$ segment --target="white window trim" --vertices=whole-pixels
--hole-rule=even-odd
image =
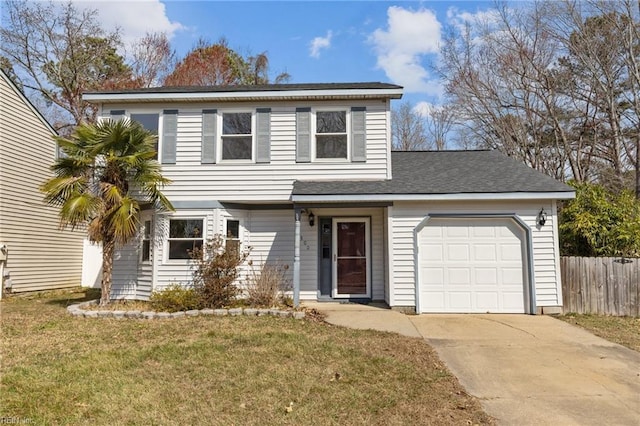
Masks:
[[[193,238],[170,238],[170,220],[202,220],[202,233],[203,249],[207,240],[206,232],[207,226],[207,216],[199,216],[193,215],[191,216],[173,216],[167,218],[166,229],[166,238],[164,239],[163,250],[163,264],[171,264],[186,265],[192,260],[188,259],[169,259],[169,246],[170,240],[178,240],[188,241],[196,240]]]
[[[162,165],[162,142],[164,115],[163,110],[153,109],[149,109],[145,108],[140,110],[131,110],[125,109],[125,116],[131,121],[133,121],[131,117],[132,114],[158,114],[158,130],[157,137],[158,141],[157,160]]]
[[[241,252],[244,245],[245,230],[244,223],[243,219],[233,216],[229,216],[224,218],[224,232],[223,236],[225,245],[225,248],[227,240],[235,240],[239,241],[239,249]],[[227,226],[229,221],[236,221],[239,223],[238,232],[238,239],[232,238],[227,238],[228,230]]]
[[[139,260],[142,264],[148,265],[153,263],[154,255],[153,247],[154,243],[154,222],[152,216],[143,216],[141,222],[142,222],[141,245]],[[149,260],[143,260],[144,248],[144,241],[149,241]],[[149,238],[146,238],[146,222],[150,222],[149,233]]]
[[[346,163],[351,162],[351,116],[350,109],[346,107],[328,107],[326,108],[322,107],[320,108],[312,108],[311,115],[310,131],[312,136],[311,147],[312,152],[311,157],[311,162],[332,163]],[[317,158],[317,144],[316,140],[317,132],[317,112],[345,112],[346,130],[347,158]]]
[[[256,151],[256,110],[244,109],[226,109],[222,110],[218,110],[216,120],[216,128],[219,129],[216,133],[217,154],[216,163],[227,163],[231,164],[238,163],[255,163]],[[251,145],[251,159],[223,159],[223,115],[227,113],[251,113],[251,136],[252,140]]]

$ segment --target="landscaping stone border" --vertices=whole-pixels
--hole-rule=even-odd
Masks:
[[[214,309],[207,309],[183,311],[175,312],[171,313],[167,312],[143,311],[135,310],[127,311],[117,310],[113,311],[109,310],[101,311],[84,309],[85,307],[97,304],[98,300],[93,300],[67,306],[67,311],[72,315],[76,317],[92,318],[139,319],[164,319],[201,316],[238,316],[242,315],[247,316],[263,316],[267,315],[286,318],[291,317],[297,319],[304,319],[306,315],[304,311],[295,311],[283,310],[275,308],[266,309],[246,308]]]

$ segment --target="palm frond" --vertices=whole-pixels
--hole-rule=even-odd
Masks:
[[[40,190],[45,194],[44,201],[50,205],[63,205],[65,202],[79,194],[86,192],[87,186],[87,179],[82,176],[62,176],[60,177],[55,177],[48,180],[40,186]]]
[[[101,202],[97,197],[87,193],[78,193],[68,198],[62,205],[59,213],[62,225],[70,225],[74,228],[83,224],[85,224],[99,213]]]
[[[134,199],[130,197],[125,197],[118,206],[115,206],[111,211],[107,212],[108,216],[108,222],[115,238],[116,242],[120,244],[124,244],[132,238],[136,234],[138,225],[139,224],[138,215],[140,208],[138,202]]]

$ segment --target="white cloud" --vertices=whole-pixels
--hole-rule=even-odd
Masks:
[[[315,58],[319,58],[321,49],[328,49],[331,45],[331,41],[333,34],[330,29],[327,33],[326,37],[315,37],[310,43],[310,56]]]
[[[123,42],[127,48],[136,40],[148,33],[157,32],[165,32],[170,39],[178,31],[187,29],[184,25],[176,21],[172,21],[167,15],[165,5],[159,0],[111,1],[94,1],[74,0],[75,5],[79,8],[94,9],[98,11],[98,20],[106,30],[112,30],[119,28]]]
[[[403,86],[407,92],[419,92],[439,96],[442,92],[442,88],[438,80],[431,76],[423,63],[427,55],[438,55],[441,38],[442,26],[433,11],[422,8],[416,11],[406,9],[396,6],[391,6],[387,12],[388,17],[386,29],[377,28],[369,37],[369,41],[374,45],[377,56],[377,64],[379,68],[383,69],[390,80]]]
[[[413,109],[413,112],[423,117],[429,117],[431,113],[435,107],[432,103],[425,101],[421,101],[416,104]]]

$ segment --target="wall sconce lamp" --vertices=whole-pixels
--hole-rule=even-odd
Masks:
[[[309,223],[310,227],[313,227],[315,223],[315,216],[309,209],[308,214]]]
[[[544,226],[547,220],[547,212],[546,212],[543,207],[538,214],[537,218],[537,222],[539,226]]]

